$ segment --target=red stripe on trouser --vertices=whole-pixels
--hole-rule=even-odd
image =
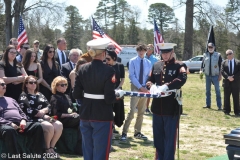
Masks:
[[[156,148],[155,155],[155,160],[159,159],[158,158],[158,153]]]
[[[109,158],[110,148],[111,144],[112,132],[112,123],[114,122],[110,122],[110,126],[109,124],[110,127],[108,137],[108,143],[106,151],[106,160],[110,159]]]

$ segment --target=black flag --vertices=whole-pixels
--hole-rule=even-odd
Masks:
[[[208,43],[213,43],[215,46],[215,52],[216,50],[216,46],[214,33],[213,28],[213,26],[211,26],[208,34],[208,38],[206,46],[206,52],[208,52]]]

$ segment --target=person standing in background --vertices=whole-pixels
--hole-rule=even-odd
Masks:
[[[147,47],[147,51],[145,57],[146,58],[151,62],[151,63],[153,67],[154,63],[156,63],[159,59],[153,54],[154,50],[154,48],[153,44],[148,44]],[[147,98],[146,109],[146,111],[144,112],[148,113],[146,114],[151,113],[149,109],[150,99],[151,98]]]
[[[220,71],[222,60],[221,54],[217,52],[215,52],[215,45],[212,43],[208,43],[208,52],[204,53],[204,55],[200,71],[200,74],[202,74],[202,71],[205,75],[206,85],[206,106],[202,107],[205,108],[211,108],[211,86],[212,82],[215,88],[216,97],[217,105],[219,111],[222,110],[221,94],[220,92],[219,81],[221,81],[222,77]]]
[[[34,51],[37,55],[37,58],[35,58],[39,61],[40,61],[43,53],[43,50],[39,49],[39,45],[40,45],[38,40],[34,40],[33,45]]]
[[[228,49],[226,52],[227,59],[222,62],[221,69],[221,73],[224,78],[223,80],[224,94],[224,107],[223,112],[224,110],[225,115],[230,115],[231,110],[230,103],[230,97],[232,93],[234,108],[234,112],[236,116],[240,116],[239,99],[239,88],[240,82],[239,84],[240,76],[240,62],[238,59],[234,58],[234,54],[232,50]]]
[[[56,61],[57,61],[60,66],[61,67],[63,66],[61,65],[69,61],[68,56],[69,58],[69,52],[67,50],[67,43],[65,39],[63,38],[59,38],[57,41],[57,50],[56,48],[54,57]]]

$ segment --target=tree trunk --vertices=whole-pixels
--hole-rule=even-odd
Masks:
[[[192,45],[193,47],[193,14],[194,4],[194,0],[187,0],[186,3],[186,8],[185,25],[185,30],[184,43],[183,60],[186,60],[191,58],[193,54],[192,51],[193,53]]]
[[[9,41],[12,37],[12,27],[11,29],[12,25],[12,21],[11,8],[12,0],[4,0],[5,6],[5,17],[6,21],[5,28],[6,42],[6,46],[8,46],[9,42]]]
[[[27,0],[15,0],[14,7],[13,5],[14,11],[14,26],[13,35],[14,37],[18,37],[18,31],[20,15],[22,15],[25,4]]]

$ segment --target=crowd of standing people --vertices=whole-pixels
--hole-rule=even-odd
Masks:
[[[17,49],[17,38],[12,38],[9,45],[4,52],[0,65],[0,107],[0,114],[1,118],[0,125],[0,135],[4,140],[4,142],[11,140],[7,149],[10,155],[21,153],[16,146],[16,138],[17,134],[21,134],[32,137],[39,140],[39,144],[44,142],[44,149],[39,145],[33,144],[33,149],[34,153],[42,154],[43,152],[56,154],[58,159],[61,156],[54,150],[55,146],[61,135],[64,128],[78,128],[82,144],[82,153],[85,160],[100,159],[108,159],[113,133],[120,133],[114,128],[123,126],[120,141],[126,141],[129,128],[137,108],[137,116],[134,128],[134,137],[138,139],[149,139],[141,132],[144,112],[150,112],[149,107],[150,99],[145,97],[130,97],[130,110],[125,119],[124,105],[124,101],[123,97],[125,92],[122,89],[125,78],[125,69],[115,51],[115,46],[109,40],[104,38],[89,41],[87,44],[88,50],[84,55],[80,49],[75,49],[67,50],[67,41],[63,38],[59,38],[56,43],[57,49],[50,44],[46,45],[43,50],[39,49],[39,41],[35,40],[31,49],[29,43],[21,44],[19,52]],[[153,45],[138,44],[136,48],[138,55],[130,60],[129,65],[129,77],[131,85],[131,91],[149,93],[151,86],[157,84],[159,92],[164,92],[171,89],[180,89],[185,83],[187,79],[186,66],[180,62],[176,61],[174,50],[175,43],[159,43],[158,45],[162,53],[162,60],[161,61],[153,55]],[[176,99],[176,93],[172,93],[172,95],[167,97],[152,100],[151,110],[153,115],[153,125],[154,145],[156,148],[156,159],[174,159],[176,133],[178,128],[180,112],[180,106]],[[23,128],[27,132],[18,132]],[[13,144],[16,148],[11,148]]]

